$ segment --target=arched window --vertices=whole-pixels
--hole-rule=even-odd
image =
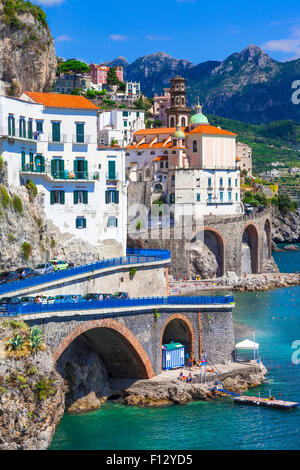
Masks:
[[[150,152],[151,155],[155,155],[155,152],[153,151]]]
[[[170,119],[170,127],[174,127],[175,125],[175,119],[176,118],[172,117]]]
[[[178,95],[176,98],[176,105],[179,105],[180,103],[180,98]]]
[[[171,100],[171,106],[174,106],[174,98],[172,95]]]
[[[197,152],[197,140],[194,140],[193,143],[193,152]]]
[[[185,98],[182,96],[181,101],[183,106],[185,103]]]
[[[186,124],[185,117],[182,117],[181,120],[181,126],[184,127],[185,127]]]

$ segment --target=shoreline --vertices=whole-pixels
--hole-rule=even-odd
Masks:
[[[249,389],[260,385],[264,382],[267,371],[263,364],[256,361],[251,361],[247,363],[240,363],[234,362],[227,364],[220,364],[212,366],[214,372],[207,372],[206,383],[200,381],[200,371],[199,367],[190,369],[186,367],[162,372],[156,376],[150,379],[138,380],[131,384],[126,384],[126,380],[114,380],[111,386],[115,396],[121,395],[115,401],[126,405],[135,406],[158,407],[179,404],[185,404],[192,401],[211,400],[223,396],[231,396],[223,392],[210,390],[214,387],[214,381],[220,381],[224,384],[224,388],[230,392],[241,394]],[[193,382],[189,383],[179,380],[179,374],[182,369],[184,376],[188,376],[190,372],[193,377]],[[209,366],[206,370],[212,370]]]
[[[250,274],[238,276],[233,272],[228,272],[225,276],[213,279],[193,280],[169,280],[169,295],[181,295],[198,292],[225,291],[235,291],[242,292],[247,291],[251,292],[256,291],[267,291],[271,289],[300,285],[300,273],[272,273]]]

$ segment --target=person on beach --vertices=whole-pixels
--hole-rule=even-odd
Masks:
[[[187,380],[188,383],[192,383],[192,377],[193,379],[191,372],[190,372],[188,377]]]
[[[183,377],[183,372],[182,369],[179,375],[178,379],[182,381]]]

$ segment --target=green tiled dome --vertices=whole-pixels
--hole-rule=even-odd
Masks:
[[[201,107],[198,100],[198,103],[196,107],[196,114],[195,114],[191,117],[190,122],[192,124],[209,124],[207,117],[202,113],[202,105]]]
[[[177,128],[177,129],[173,134],[173,136],[174,138],[183,139],[185,138],[185,133],[181,130]]]

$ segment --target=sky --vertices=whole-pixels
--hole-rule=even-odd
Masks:
[[[118,56],[124,56],[130,63],[139,57],[159,51],[163,51],[178,59],[187,59],[196,64],[208,60],[223,60],[234,52],[238,52],[251,44],[261,47],[274,59],[282,61],[300,58],[300,14],[299,1],[289,0],[282,1],[276,0],[230,0],[224,1],[216,0],[208,2],[201,0],[153,0],[149,1],[137,0],[112,0],[104,2],[99,0],[33,0],[45,10],[50,29],[55,40],[56,55],[65,59],[74,58],[85,61],[99,63],[112,60]]]

